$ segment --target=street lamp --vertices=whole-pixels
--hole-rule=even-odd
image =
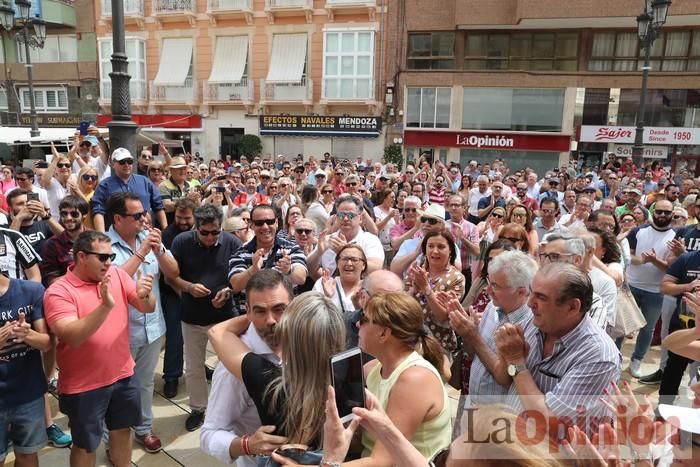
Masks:
[[[43,48],[46,37],[46,24],[40,17],[30,18],[31,4],[30,0],[15,0],[19,15],[19,23],[21,30],[15,34],[15,41],[25,44],[25,64],[29,89],[31,137],[38,137],[40,134],[38,127],[37,116],[35,104],[33,81],[32,66],[30,54],[30,48]],[[15,11],[4,2],[0,9],[0,22],[5,30],[10,31],[15,25]],[[28,29],[33,28],[33,33]]]
[[[667,18],[669,8],[672,2],[671,0],[653,0],[650,2],[645,2],[645,7],[643,12],[637,17],[638,35],[640,42],[640,46],[644,51],[644,64],[642,68],[642,80],[640,93],[639,108],[636,125],[634,144],[632,151],[632,156],[639,158],[640,163],[643,155],[643,136],[645,120],[647,85],[648,75],[650,68],[650,55],[653,44],[656,39],[660,34],[661,29],[665,23]]]

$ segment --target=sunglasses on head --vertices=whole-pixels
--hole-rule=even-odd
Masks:
[[[74,210],[75,211],[60,211],[59,213],[60,217],[65,218],[70,216],[71,217],[75,219],[79,218],[82,214],[78,211]]]
[[[430,225],[435,225],[439,222],[441,222],[438,219],[430,217],[426,217],[424,216],[420,218],[420,221],[423,223],[427,223]]]
[[[206,230],[198,229],[199,234],[205,237],[212,236],[217,236],[222,232],[219,230],[212,230],[210,231]]]
[[[69,163],[58,163],[57,166],[57,168],[61,169],[62,168],[70,168],[71,166],[71,164]]]
[[[97,180],[97,175],[82,174],[82,178],[84,181],[88,181],[92,180],[93,181]]]
[[[274,219],[262,219],[252,220],[252,222],[255,226],[260,227],[264,225],[266,225],[271,226],[275,224],[277,220],[273,218]]]
[[[114,261],[116,257],[116,253],[100,253],[89,251],[82,251],[87,255],[92,255],[96,256],[99,261],[103,263],[105,263],[108,261]]]
[[[116,162],[120,165],[133,165],[133,159],[129,159],[123,159]]]

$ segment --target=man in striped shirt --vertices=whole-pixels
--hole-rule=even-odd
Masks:
[[[617,381],[620,375],[621,355],[608,335],[590,319],[587,312],[592,303],[593,287],[587,274],[571,264],[559,262],[544,265],[534,277],[528,304],[532,310],[534,326],[525,331],[511,324],[505,324],[497,330],[495,336],[498,352],[505,362],[508,375],[514,379],[508,394],[508,402],[518,409],[532,411],[542,415],[548,420],[553,416],[566,425],[577,425],[589,434],[595,431],[603,418],[609,416],[606,408],[599,400],[604,394],[604,389],[613,381]]]

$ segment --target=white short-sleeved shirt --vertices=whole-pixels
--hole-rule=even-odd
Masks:
[[[480,192],[478,187],[472,188],[469,192],[469,204],[468,213],[474,216],[478,216],[478,204],[480,199],[487,196],[491,196],[491,191],[489,187],[485,193]]]
[[[361,230],[354,239],[348,239],[348,243],[354,243],[360,246],[368,259],[379,259],[383,262],[385,258],[385,255],[383,247],[378,237],[371,233]],[[335,271],[336,267],[336,263],[335,259],[336,255],[335,251],[330,249],[325,251],[321,259],[321,267],[330,271]]]

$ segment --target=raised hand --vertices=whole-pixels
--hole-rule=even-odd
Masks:
[[[264,250],[262,249],[258,249],[253,255],[253,257],[251,261],[251,266],[252,272],[253,274],[257,272],[262,269],[263,264]]]
[[[0,349],[2,349],[7,343],[9,341],[13,338],[13,330],[18,321],[7,321],[0,329]]]
[[[507,323],[497,330],[495,335],[495,339],[499,355],[508,363],[513,363],[524,362],[527,356],[528,347],[523,335],[523,331],[517,326]]]
[[[324,293],[328,298],[333,298],[336,293],[336,284],[335,280],[331,275],[330,271],[324,268],[321,279]]]
[[[287,275],[291,272],[292,263],[291,262],[291,258],[286,250],[283,250],[281,259],[277,261],[276,266],[277,268],[282,274]]]
[[[25,312],[20,312],[18,321],[12,329],[12,333],[14,334],[15,338],[15,342],[23,342],[31,330],[31,325],[25,321]]]
[[[138,298],[143,300],[148,298],[152,290],[153,284],[153,275],[149,273],[143,276],[139,269],[137,272],[136,292]]]
[[[473,308],[471,306],[468,312],[464,310],[458,300],[452,299],[449,303],[447,308],[448,312],[448,317],[451,328],[464,339],[468,339],[472,338],[478,334],[479,321]]]
[[[109,289],[110,281],[110,276],[108,273],[99,284],[99,288],[101,299],[101,304],[110,310],[113,308],[115,303],[113,298]]]

